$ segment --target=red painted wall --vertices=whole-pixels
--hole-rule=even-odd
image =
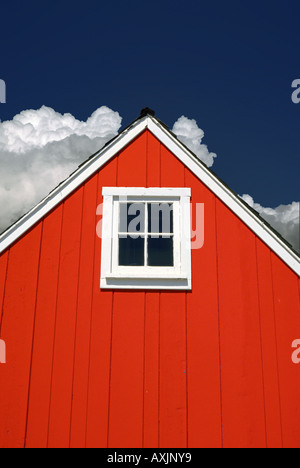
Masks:
[[[162,145],[149,132],[145,132],[0,257],[0,338],[6,341],[7,364],[0,365],[0,447],[296,447],[300,447],[300,366],[292,363],[292,341],[300,338],[300,279]],[[96,234],[96,207],[101,203],[102,186],[192,187],[192,203],[205,203],[205,242],[201,249],[192,251],[192,292],[100,291],[100,241]]]

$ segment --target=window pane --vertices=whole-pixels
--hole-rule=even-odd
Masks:
[[[145,203],[120,203],[120,213],[119,228],[119,232],[125,232],[136,233],[145,232]]]
[[[160,236],[156,238],[150,237],[148,239],[148,266],[174,266],[173,243],[173,236],[167,238]]]
[[[173,204],[165,203],[148,203],[148,232],[153,233],[173,233]]]
[[[145,239],[141,237],[133,238],[128,236],[126,237],[119,238],[119,266],[144,266],[144,245]]]

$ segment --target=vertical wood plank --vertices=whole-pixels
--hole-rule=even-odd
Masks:
[[[187,403],[187,341],[186,320],[187,316],[186,303],[186,292],[166,292],[161,292],[160,315],[160,435],[159,447],[186,447],[188,438]],[[185,172],[184,167],[163,145],[161,148],[161,184],[165,187],[185,187]]]
[[[159,187],[161,186],[160,182],[161,178],[161,144],[148,130],[147,135],[147,187]]]
[[[90,347],[88,401],[87,416],[86,447],[99,447],[103,448],[107,447],[108,431],[108,414],[110,373],[112,318],[113,292],[108,290],[100,290],[100,283],[101,251],[101,239],[96,235],[95,240],[93,291],[92,311]],[[116,158],[102,169],[99,175],[97,190],[97,206],[103,202],[102,191],[102,186],[116,186],[117,170],[117,158]],[[97,224],[101,218],[97,217]]]
[[[64,202],[62,233],[60,266],[55,331],[53,365],[50,407],[48,444],[49,448],[69,447],[72,392],[75,335],[79,262],[80,245],[81,237],[82,203],[83,192],[82,187]]]
[[[159,441],[159,435],[158,431],[159,423],[159,338],[159,319],[160,307],[159,305],[160,297],[159,293],[153,292],[148,292],[146,296],[145,334],[145,355],[144,398],[144,448],[153,448],[158,447]]]
[[[149,448],[158,447],[159,443],[159,332],[160,298],[159,292],[151,291],[146,291],[145,330],[145,355],[144,360],[145,364],[144,373],[144,425],[143,440],[145,448]],[[160,187],[161,173],[161,143],[149,132],[147,132],[147,187]]]
[[[144,362],[145,308],[145,291],[114,291],[113,317],[110,395],[109,420],[109,436],[108,443],[109,447],[142,447],[143,441],[144,388]],[[118,186],[135,187],[146,186],[147,180],[147,132],[144,132],[118,156],[118,171],[117,182]]]
[[[147,146],[147,132],[144,132],[136,138],[133,142],[122,151],[120,153],[118,157],[118,177],[117,186],[124,186],[125,182],[127,187],[140,187],[146,185],[147,175],[147,160],[146,156]]]
[[[257,265],[259,293],[262,339],[262,348],[265,398],[266,412],[266,422],[267,448],[282,448],[282,434],[278,369],[278,361],[276,337],[276,328],[275,323],[272,276],[271,259],[270,249],[257,238],[256,240],[257,256]]]
[[[128,448],[142,447],[143,437],[143,390],[144,358],[144,334],[145,292],[118,292],[114,297],[114,303],[113,330],[110,395],[109,430],[109,447]]]
[[[222,434],[220,380],[220,357],[218,295],[215,208],[215,197],[190,172],[186,170],[186,185],[192,188],[192,208],[193,230],[197,231],[198,240],[201,239],[202,220],[197,218],[197,203],[204,203],[204,243],[202,247],[192,250],[192,292],[187,294],[187,326],[188,348],[188,405],[189,421],[188,434],[190,447],[208,447],[217,448],[222,446]]]
[[[31,448],[47,448],[48,424],[52,367],[54,334],[57,292],[58,273],[60,249],[62,213],[63,209],[61,204],[55,211],[46,217],[44,221],[42,242],[37,301],[31,376],[30,377],[30,389],[28,413],[26,447]]]
[[[81,239],[77,311],[76,331],[74,364],[72,412],[71,417],[71,437],[70,444],[71,448],[84,448],[86,443],[86,432],[87,410],[90,345],[90,334],[93,290],[94,276],[94,263],[95,249],[96,227],[96,210],[98,186],[98,177],[96,175],[84,185],[83,211],[82,230]]]
[[[185,330],[186,323],[185,314],[185,294],[179,293],[162,293],[160,306],[161,310],[160,321],[160,437],[159,446],[167,448],[185,448],[187,445],[187,399],[186,376],[187,372]]]

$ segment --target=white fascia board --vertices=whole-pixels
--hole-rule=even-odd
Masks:
[[[145,117],[126,129],[109,144],[103,148],[99,150],[91,160],[89,160],[80,167],[67,179],[37,205],[18,221],[14,224],[0,236],[0,254],[19,238],[60,203],[119,152],[142,132],[148,127],[148,117]]]
[[[264,242],[300,277],[300,264],[299,257],[261,220],[232,192],[208,169],[194,158],[186,147],[175,137],[158,122],[149,117],[149,122],[148,129],[174,154],[226,205]]]

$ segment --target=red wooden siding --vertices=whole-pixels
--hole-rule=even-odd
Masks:
[[[134,141],[0,257],[0,338],[6,341],[8,363],[0,366],[0,447],[282,447],[300,447],[300,400],[299,395],[300,365],[292,364],[292,341],[300,338],[300,279],[219,200],[154,137],[147,130]],[[191,187],[194,214],[196,203],[205,203],[205,239],[203,248],[192,251],[192,291],[100,291],[101,240],[96,236],[96,226],[100,219],[95,210],[102,201],[102,186]]]
[[[299,313],[299,294],[297,294],[297,277],[288,269],[284,266],[273,253],[271,257],[273,275],[274,293],[274,305],[277,340],[278,358],[279,391],[281,404],[281,410],[283,441],[284,446],[299,447],[300,443],[300,406],[292,402],[299,402],[299,367],[294,364],[287,365],[290,361],[290,351],[289,347],[295,338],[299,339],[300,334]]]
[[[22,239],[10,250],[3,307],[1,327],[1,339],[5,340],[7,347],[7,358],[8,364],[2,365],[0,370],[1,374],[0,387],[1,391],[0,406],[0,435],[1,447],[22,447],[24,443],[28,413],[28,398],[30,383],[32,354],[37,292],[37,286],[40,258],[42,222]]]

